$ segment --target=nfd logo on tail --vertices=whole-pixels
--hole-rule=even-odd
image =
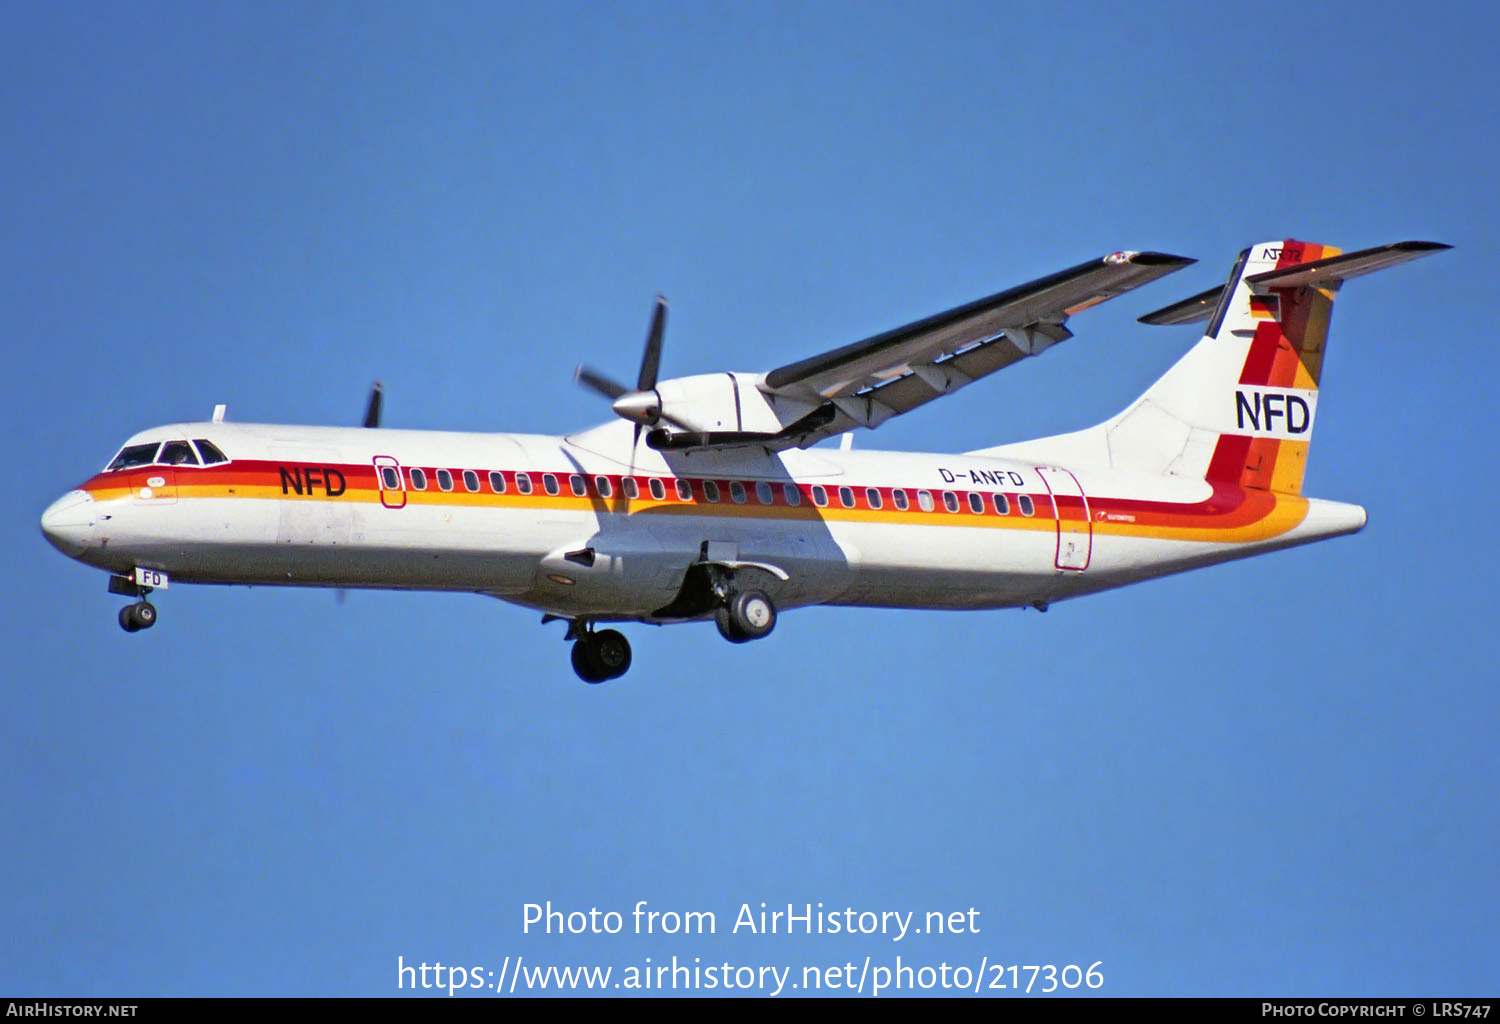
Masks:
[[[1235,430],[1249,435],[1293,439],[1298,439],[1310,433],[1317,399],[1316,390],[1266,389],[1253,389],[1237,388],[1235,392]]]
[[[380,390],[373,392],[362,427],[289,427],[212,421],[156,427],[131,437],[107,466],[53,503],[42,516],[42,532],[64,554],[109,573],[109,591],[130,597],[118,620],[129,633],[152,627],[158,615],[147,597],[172,582],[469,591],[497,597],[565,623],[575,672],[592,684],[624,674],[633,656],[626,636],[604,624],[710,622],[736,644],[767,637],[782,610],[821,604],[950,609],[1037,607],[1134,582],[1354,532],[1365,524],[1363,508],[1302,496],[1334,297],[1344,281],[1447,248],[1437,243],[1404,242],[1352,252],[1287,239],[1247,248],[1223,283],[1140,318],[1150,324],[1208,323],[1198,342],[1135,402],[1110,420],[1074,433],[955,454],[899,453],[818,444],[905,413],[1071,338],[1070,317],[1193,263],[1161,252],[1116,252],[767,372],[723,373],[658,380],[667,304],[658,298],[634,387],[580,366],[578,381],[609,399],[617,419],[564,437],[380,429]]]

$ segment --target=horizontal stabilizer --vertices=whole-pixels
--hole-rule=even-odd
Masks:
[[[1138,318],[1140,322],[1152,325],[1175,325],[1195,322],[1208,319],[1219,300],[1226,286],[1220,285]]]
[[[1306,263],[1301,263],[1248,276],[1245,280],[1257,291],[1274,288],[1334,285],[1345,280],[1451,248],[1446,244],[1421,241],[1406,241],[1367,249]]]
[[[1440,242],[1406,241],[1304,263],[1299,263],[1247,276],[1246,281],[1253,291],[1263,293],[1273,288],[1291,288],[1309,286],[1336,286],[1341,281],[1412,260],[1451,247]],[[1139,322],[1152,325],[1177,325],[1207,320],[1213,313],[1229,282],[1139,317]]]

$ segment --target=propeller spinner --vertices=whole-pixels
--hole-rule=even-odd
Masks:
[[[613,412],[637,425],[635,437],[638,441],[642,428],[655,426],[664,421],[684,429],[692,428],[663,411],[660,394],[656,390],[667,306],[666,298],[658,294],[635,389],[627,388],[605,375],[585,366],[579,366],[574,374],[577,382],[611,400]]]

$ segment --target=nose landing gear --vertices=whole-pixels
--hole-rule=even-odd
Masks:
[[[137,598],[138,602],[122,607],[117,618],[121,628],[130,633],[151,628],[157,621],[157,609],[146,600],[154,588],[167,586],[167,574],[154,570],[137,570],[137,576],[150,580],[151,586],[132,577],[114,575],[110,577],[108,589],[110,593]]]
[[[124,606],[119,613],[118,619],[121,627],[127,632],[133,633],[153,626],[157,619],[157,612],[154,606],[147,601],[143,600],[138,603]]]

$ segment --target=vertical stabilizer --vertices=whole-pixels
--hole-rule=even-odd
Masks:
[[[1224,482],[1286,494],[1300,494],[1317,410],[1321,374],[1335,293],[1343,280],[1448,247],[1433,243],[1407,242],[1343,255],[1339,249],[1289,239],[1256,245],[1242,253],[1216,300],[1212,291],[1140,318],[1147,323],[1182,323],[1206,317],[1209,323],[1203,339],[1126,411],[1102,426],[1111,465],[1119,469]]]

